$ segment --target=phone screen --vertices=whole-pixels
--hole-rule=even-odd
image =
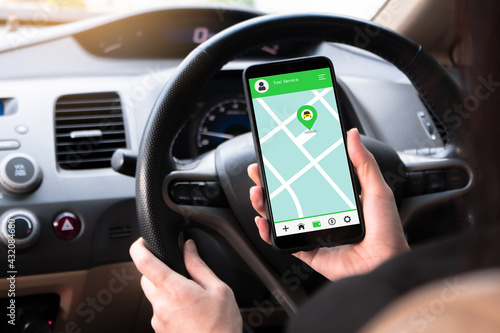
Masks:
[[[253,111],[255,133],[260,150],[261,176],[267,192],[268,214],[274,225],[274,230],[276,238],[328,229],[349,227],[361,223],[348,159],[343,130],[334,88],[334,80],[330,67],[325,67],[274,75],[248,78],[247,85],[250,94]]]

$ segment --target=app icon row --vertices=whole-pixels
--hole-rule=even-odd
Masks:
[[[312,222],[312,228],[321,228],[322,226],[322,221],[320,220],[315,220],[313,221]],[[336,225],[337,221],[337,219],[333,217],[329,217],[326,221],[330,226],[332,226]],[[296,225],[296,228],[300,231],[302,231],[306,229],[306,224],[301,222]],[[349,215],[345,215],[343,218],[343,222],[346,223],[350,223],[352,219]],[[287,232],[291,229],[289,225],[285,225],[281,229],[285,232]]]

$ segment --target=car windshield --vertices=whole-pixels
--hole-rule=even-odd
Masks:
[[[104,14],[165,6],[185,6],[200,5],[225,6],[229,5],[250,8],[269,13],[312,12],[326,12],[356,17],[371,20],[383,6],[387,0],[312,0],[295,2],[287,0],[105,0],[0,0],[0,19],[5,21],[16,20],[33,24],[44,25],[52,23],[62,23]]]

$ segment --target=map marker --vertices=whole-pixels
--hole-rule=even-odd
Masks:
[[[305,106],[300,107],[297,112],[297,117],[300,122],[309,130],[311,130],[317,118],[317,112],[312,106],[308,105],[303,105]]]

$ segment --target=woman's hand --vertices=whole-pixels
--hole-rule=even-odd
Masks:
[[[184,259],[186,268],[192,279],[188,279],[172,270],[145,248],[143,239],[139,238],[130,248],[130,254],[139,271],[143,274],[141,285],[146,296],[152,304],[154,313],[151,323],[156,332],[242,332],[242,319],[232,291],[229,287],[216,276],[198,255],[194,241],[188,240],[184,247]]]
[[[366,236],[360,243],[329,248],[320,248],[310,251],[301,251],[293,254],[298,258],[329,279],[333,280],[370,271],[386,260],[398,254],[409,250],[403,231],[393,194],[384,180],[377,164],[373,156],[363,145],[357,128],[347,132],[347,146],[350,158],[356,171],[362,188],[361,199],[366,229]],[[257,165],[253,164],[248,167],[248,173],[250,177],[257,185],[250,189],[250,198],[255,209],[262,217],[256,217],[255,219],[261,238],[270,244],[269,224],[265,217],[265,209],[262,190]]]

